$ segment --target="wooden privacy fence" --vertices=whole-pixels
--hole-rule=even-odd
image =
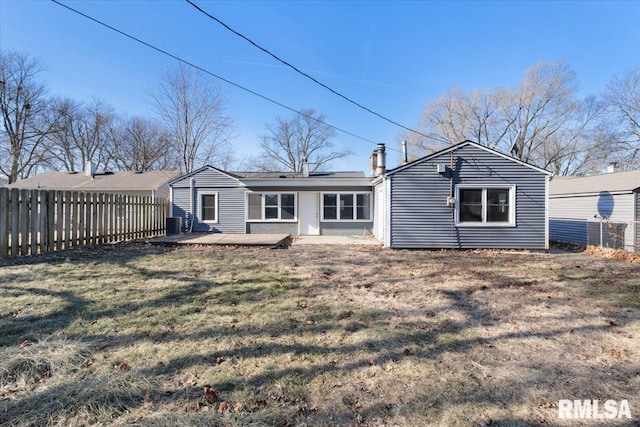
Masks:
[[[14,256],[43,253],[56,250],[67,249],[75,246],[90,245],[129,240],[164,234],[168,207],[168,199],[114,194],[60,191],[24,190],[0,188],[0,256]]]

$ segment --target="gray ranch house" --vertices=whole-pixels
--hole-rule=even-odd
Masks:
[[[372,215],[372,193],[371,180],[361,172],[226,172],[211,166],[206,166],[170,182],[172,204],[170,216],[181,217],[189,230],[196,231],[231,233],[283,233],[297,235],[339,235],[370,234],[373,226]]]
[[[385,147],[381,143],[372,155],[373,178],[361,172],[310,172],[305,166],[302,173],[227,172],[211,166],[206,166],[170,182],[171,216],[181,218],[187,229],[193,231],[232,233],[287,233],[295,235],[355,235],[372,234],[383,246],[398,248],[513,248],[548,249],[547,204],[549,172],[470,141],[466,141],[391,170],[385,168]]]
[[[550,207],[550,238],[555,241],[622,249],[637,252],[640,244],[640,170],[618,172],[616,163],[610,163],[607,173],[597,175],[580,177],[554,177],[550,185],[549,203]]]

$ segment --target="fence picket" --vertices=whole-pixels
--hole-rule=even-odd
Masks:
[[[9,252],[9,207],[8,203],[9,193],[9,189],[4,188],[0,188],[0,256],[8,256]]]
[[[10,196],[10,206],[11,228],[11,233],[10,237],[11,243],[11,255],[15,257],[18,253],[19,243],[19,189],[11,189]]]
[[[63,240],[65,249],[68,249],[69,247],[71,228],[71,201],[70,192],[66,191],[63,196],[64,202],[64,238]]]
[[[64,213],[63,210],[64,206],[63,199],[63,193],[60,191],[56,191],[55,194],[56,199],[55,200],[56,207],[55,210],[55,249],[59,251],[62,247],[62,242]]]
[[[168,200],[163,198],[95,193],[87,193],[63,191],[25,190],[0,188],[0,257],[44,253],[78,246],[144,238],[161,234],[165,232],[166,217],[168,213]]]
[[[30,212],[30,252],[33,256],[38,253],[39,220],[39,190],[29,190]]]
[[[18,202],[19,206],[19,233],[20,249],[19,251],[20,255],[28,255],[29,230],[28,213],[29,215],[28,199],[28,195],[27,190],[20,190]]]

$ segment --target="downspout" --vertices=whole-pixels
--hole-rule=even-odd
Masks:
[[[454,192],[454,172],[453,168],[454,166],[453,149],[450,153],[450,197],[453,198],[455,197]],[[451,243],[451,249],[455,249],[454,241],[455,227],[455,203],[457,203],[454,198],[453,206],[452,204],[451,209],[452,214],[451,217],[451,237],[450,235]]]
[[[551,176],[547,175],[545,178],[545,250],[548,251],[549,249],[549,188],[550,184]],[[515,210],[514,213],[515,215]]]
[[[192,217],[191,218],[189,232],[192,232],[195,219],[195,179],[191,177],[190,182],[190,208]]]

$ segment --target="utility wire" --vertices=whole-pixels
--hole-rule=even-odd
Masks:
[[[56,0],[50,0],[54,3],[64,8],[113,31],[119,34],[178,61],[244,91],[295,113],[299,115],[310,119],[343,133],[372,144],[377,145],[378,143],[343,129],[304,113],[266,96],[214,73],[182,58],[176,55],[155,46],[86,14]],[[392,151],[401,152],[391,147],[387,147],[388,150]]]
[[[431,139],[438,140],[437,138],[427,135],[416,130],[412,129],[376,112],[354,100],[333,89],[327,85],[317,80],[317,79],[288,62],[282,59],[278,56],[232,28],[222,21],[204,10],[191,0],[184,0],[200,12],[221,25],[228,30],[237,36],[243,39],[258,49],[262,51],[284,65],[288,67],[317,84],[354,105],[388,122],[415,134]]]

